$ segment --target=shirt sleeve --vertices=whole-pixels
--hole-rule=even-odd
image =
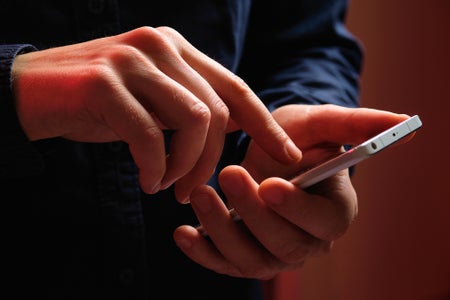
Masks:
[[[11,70],[14,59],[20,53],[35,51],[36,47],[26,44],[19,44],[15,45],[0,45],[0,179],[5,178],[14,178],[34,175],[39,173],[43,168],[43,162],[40,154],[33,143],[29,141],[20,124],[18,118],[15,108],[13,99]]]
[[[358,41],[345,27],[345,19],[349,1],[343,0],[324,0],[304,1],[277,0],[279,1],[254,1],[249,26],[247,47],[242,60],[243,64],[240,70],[240,76],[244,78],[271,110],[282,105],[293,103],[314,104],[325,104],[330,103],[348,107],[358,107],[358,99],[359,87],[358,83],[363,55],[361,46]]]

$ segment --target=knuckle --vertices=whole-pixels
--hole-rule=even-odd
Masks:
[[[163,39],[163,37],[160,31],[153,27],[148,26],[145,26],[138,28],[133,31],[129,32],[126,36],[127,37],[129,42],[135,42],[143,40],[148,42],[149,41]]]
[[[101,54],[94,59],[92,61],[90,65],[102,74],[106,75],[115,70],[119,70],[123,66],[130,65],[134,65],[145,60],[145,58],[141,51],[134,45],[120,43],[118,44],[111,45],[107,48],[102,50]]]
[[[211,112],[208,106],[203,102],[199,100],[194,96],[187,91],[183,90],[174,90],[171,101],[175,104],[181,104],[184,108],[183,120],[187,121],[193,125],[202,125],[202,127],[209,125],[211,118]]]
[[[230,116],[230,111],[229,109],[224,102],[220,99],[216,100],[218,101],[213,102],[213,111],[212,113],[216,124],[220,126],[223,130],[225,129],[228,123]]]
[[[208,125],[211,119],[211,112],[208,107],[207,105],[202,102],[198,101],[198,102],[191,106],[190,109],[190,114],[193,121],[198,124],[205,124],[206,122]]]
[[[149,141],[155,141],[159,140],[163,138],[163,134],[159,127],[157,126],[150,126],[146,128],[145,132]]]
[[[156,31],[160,32],[160,33],[165,35],[166,36],[177,39],[182,36],[181,35],[178,31],[171,27],[167,26],[160,26],[156,28]]]
[[[141,63],[145,61],[145,57],[141,51],[136,47],[132,45],[124,44],[113,46],[106,55],[109,61],[110,65],[117,66],[121,66],[134,65],[137,63]]]
[[[337,218],[330,226],[327,231],[324,232],[322,237],[321,238],[326,241],[333,241],[341,237],[345,234],[355,218],[355,215],[352,213],[347,213],[344,217],[341,218]]]
[[[103,92],[111,87],[112,83],[116,81],[116,76],[114,72],[109,63],[103,62],[98,62],[93,64],[88,67],[83,80],[82,84],[86,91],[90,92],[93,91],[101,91]]]
[[[235,95],[239,98],[253,97],[254,96],[253,92],[250,88],[245,82],[245,81],[235,74],[231,72],[228,72],[229,78],[228,83],[228,87],[232,92]]]
[[[180,32],[175,29],[171,27],[165,26],[161,26],[156,28],[156,30],[168,40],[170,40],[173,45],[182,45],[187,42],[187,41]]]
[[[160,36],[163,40],[166,48],[165,50],[167,51],[171,50],[172,52],[176,52],[181,53],[187,44],[189,44],[183,36],[176,30],[170,27],[166,26],[160,26],[162,27],[157,27],[155,30],[159,32]]]
[[[159,28],[155,28],[147,26],[143,26],[131,32],[126,36],[125,43],[133,47],[144,50],[144,53],[150,49],[153,54],[158,54],[163,55],[169,51],[173,48],[173,44],[170,39],[166,30],[162,30]]]

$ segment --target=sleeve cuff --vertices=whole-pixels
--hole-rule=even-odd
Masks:
[[[21,53],[29,52],[38,50],[34,46],[27,44],[17,44],[15,45],[0,45],[0,178],[13,178],[30,176],[38,174],[43,171],[43,160],[39,152],[35,147],[33,143],[29,141],[20,124],[16,113],[12,91],[11,74],[12,65],[15,57]]]

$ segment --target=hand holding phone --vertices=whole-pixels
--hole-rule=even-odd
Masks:
[[[289,180],[300,188],[305,189],[333,175],[342,170],[350,167],[376,154],[392,145],[398,141],[406,137],[423,126],[419,116],[415,115],[397,124],[375,136],[337,156],[310,169]],[[230,209],[229,213],[235,221],[239,221],[241,219],[239,215],[234,209]],[[202,235],[207,236],[206,232],[202,226],[198,226],[197,229]]]
[[[418,115],[415,115],[375,136],[370,139],[327,161],[305,172],[300,174],[292,179],[290,181],[301,188],[306,188],[336,173],[341,170],[348,168],[377,153],[393,144],[419,129],[423,125]]]

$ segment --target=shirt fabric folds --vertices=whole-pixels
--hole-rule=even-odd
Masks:
[[[21,286],[14,290],[14,300],[30,295],[44,299],[155,299],[158,294],[171,299],[179,295],[186,299],[261,299],[260,281],[229,277],[204,269],[188,259],[176,246],[172,238],[173,229],[183,224],[198,224],[189,205],[181,205],[174,198],[172,188],[154,195],[144,194],[139,187],[136,167],[125,144],[121,142],[103,143],[80,143],[59,138],[30,142],[21,128],[14,107],[11,79],[11,64],[18,53],[40,50],[120,33],[142,26],[171,26],[199,49],[243,78],[271,110],[289,103],[318,104],[332,103],[350,107],[358,106],[358,79],[362,57],[360,45],[344,26],[347,0],[286,1],[214,0],[183,1],[179,0],[152,1],[118,0],[47,1],[24,0],[20,1],[1,1],[0,38],[0,189],[7,230],[4,235],[5,259],[8,272],[7,284]],[[248,139],[242,131],[228,134],[218,170],[229,164],[238,164],[243,157]],[[218,189],[215,175],[209,183]]]

